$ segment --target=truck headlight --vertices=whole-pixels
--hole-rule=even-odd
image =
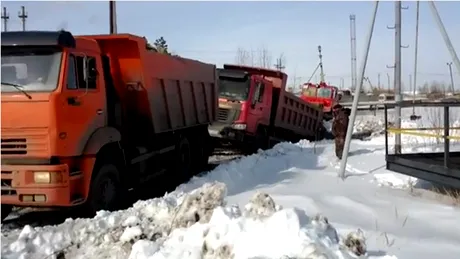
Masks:
[[[34,182],[37,183],[51,183],[51,173],[49,172],[34,172]]]
[[[233,129],[240,130],[245,130],[246,128],[246,124],[233,124],[232,127]]]

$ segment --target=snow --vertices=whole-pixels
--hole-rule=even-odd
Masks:
[[[162,258],[219,258],[223,259],[270,258],[355,258],[363,255],[368,258],[448,258],[457,258],[460,253],[460,209],[422,190],[418,192],[416,187],[420,180],[385,170],[385,153],[383,136],[375,136],[368,141],[353,140],[347,167],[347,178],[344,182],[336,176],[339,164],[334,155],[333,141],[286,143],[280,143],[272,149],[221,164],[211,172],[179,186],[175,191],[160,198],[137,202],[130,208],[124,211],[111,212],[101,211],[92,219],[68,219],[61,225],[32,228],[28,226],[1,235],[2,258],[65,258],[107,258],[151,259]],[[423,151],[441,147],[439,142],[433,142],[424,138],[403,136],[404,151]],[[376,117],[358,120],[354,129],[380,131],[383,127],[382,117]],[[419,125],[429,123],[423,120],[415,122]],[[415,126],[404,120],[403,126]]]

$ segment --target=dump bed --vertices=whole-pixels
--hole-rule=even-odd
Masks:
[[[243,70],[252,75],[257,75],[262,76],[267,80],[273,82],[273,96],[272,105],[277,105],[275,119],[271,118],[275,127],[279,127],[290,130],[298,134],[305,136],[316,136],[320,123],[322,123],[323,113],[322,109],[318,107],[308,103],[300,98],[291,93],[286,91],[287,76],[284,72],[268,69],[234,65],[224,65],[224,69]]]
[[[183,128],[208,124],[215,121],[218,103],[216,66],[193,60],[157,53],[146,49],[146,39],[128,34],[87,36],[96,40],[99,44],[103,53],[109,56],[113,79],[118,94],[123,104],[127,123],[133,123],[140,127],[149,127],[142,132],[159,133],[176,130]]]

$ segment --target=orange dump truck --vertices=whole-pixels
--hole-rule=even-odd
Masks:
[[[1,87],[1,215],[3,220],[14,206],[49,207],[68,207],[82,205],[91,212],[117,209],[126,192],[159,175],[172,175],[176,179],[189,177],[207,163],[212,147],[207,125],[215,121],[218,103],[216,66],[196,61],[147,51],[145,39],[131,34],[75,36],[66,31],[52,32],[28,31],[24,32],[6,32],[1,34]]]

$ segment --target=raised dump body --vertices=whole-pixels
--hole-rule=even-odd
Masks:
[[[145,39],[127,34],[116,35],[82,36],[97,40],[102,50],[108,57],[117,57],[111,60],[111,67],[119,71],[117,80],[124,82],[117,90],[127,107],[126,117],[129,121],[125,124],[130,127],[130,131],[138,131],[132,137],[144,139],[153,133],[157,134],[199,125],[207,125],[215,120],[217,108],[217,84],[216,67],[199,61],[166,55],[147,50],[145,46]]]
[[[219,72],[219,111],[218,122],[210,127],[211,136],[227,141],[249,143],[254,144],[257,149],[267,147],[267,139],[288,140],[297,140],[302,138],[315,139],[318,135],[322,120],[322,109],[309,104],[298,97],[286,91],[287,75],[281,71],[252,67],[226,64]]]
[[[191,176],[206,164],[212,148],[207,126],[215,120],[217,107],[217,80],[215,66],[197,61],[152,52],[146,49],[147,42],[144,38],[128,34],[74,36],[69,32],[63,31],[55,32],[27,31],[2,33],[2,89],[1,98],[2,134],[1,138],[2,182],[1,211],[3,220],[13,206],[62,207],[82,205],[92,213],[102,209],[109,210],[118,209],[128,189],[135,188],[155,177],[159,187],[165,176],[183,180]]]

